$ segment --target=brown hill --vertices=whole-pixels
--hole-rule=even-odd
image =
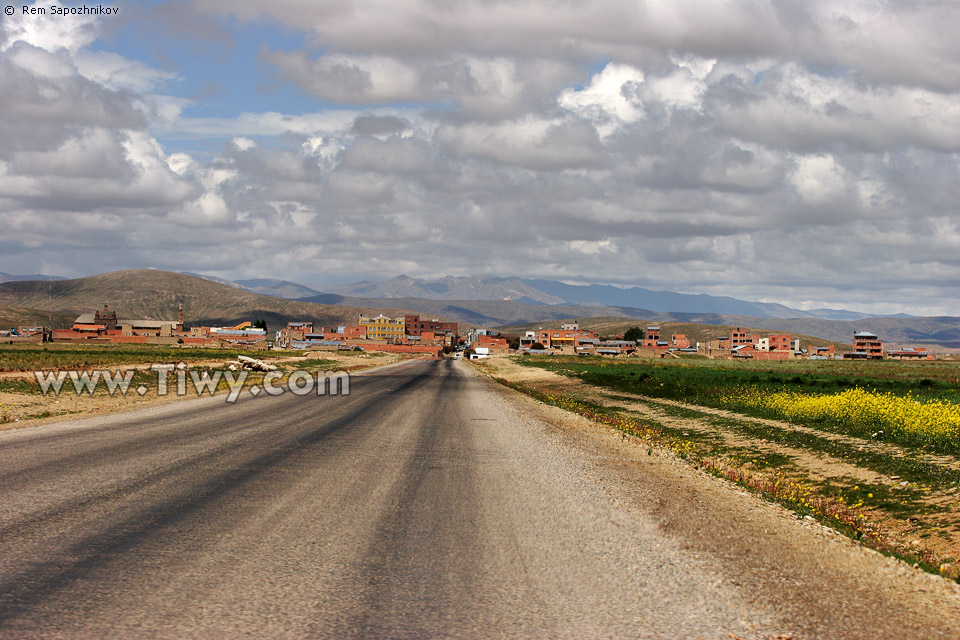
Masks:
[[[255,294],[192,276],[159,270],[140,269],[113,272],[89,277],[58,281],[24,281],[0,283],[0,315],[8,324],[18,317],[16,309],[26,313],[22,322],[37,321],[68,323],[77,315],[102,308],[105,304],[117,311],[120,317],[161,319],[176,319],[178,303],[184,303],[184,319],[186,324],[235,324],[243,321],[264,320],[272,330],[291,320],[312,321],[318,325],[356,324],[358,312],[401,315],[404,311],[390,308],[361,308],[296,301]],[[44,314],[54,314],[52,318],[45,318]]]

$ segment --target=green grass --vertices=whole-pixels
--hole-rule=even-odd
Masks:
[[[911,398],[922,401],[940,401],[960,405],[960,365],[952,362],[931,362],[923,363],[888,361],[874,362],[806,361],[777,363],[759,362],[703,361],[695,363],[667,362],[652,363],[634,360],[613,360],[594,357],[555,357],[550,359],[518,358],[519,364],[547,369],[567,376],[576,377],[589,384],[617,391],[705,406],[732,410],[756,417],[783,418],[772,410],[737,402],[736,389],[751,389],[764,393],[787,391],[809,394],[833,395],[857,387],[873,392]],[[842,434],[869,437],[880,429],[890,441],[912,448],[927,447],[940,453],[960,454],[960,442],[950,438],[929,438],[924,440],[915,435],[899,433],[870,424],[846,424],[826,418],[816,424],[818,428]]]
[[[935,489],[943,489],[960,484],[960,471],[924,458],[920,452],[913,452],[908,455],[898,455],[893,452],[869,449],[860,450],[858,445],[829,438],[805,431],[778,427],[748,420],[717,416],[689,409],[652,402],[646,404],[672,417],[699,420],[701,424],[683,429],[687,434],[685,439],[701,444],[711,445],[708,450],[701,451],[703,455],[728,454],[732,449],[719,444],[722,440],[720,436],[704,427],[713,427],[720,431],[725,431],[787,447],[830,456],[883,475],[899,476],[913,485],[919,484]],[[750,456],[767,460],[767,466],[777,466],[774,456],[781,455],[768,452],[759,447],[738,447],[742,454],[737,457],[747,462]]]
[[[836,393],[858,386],[879,392],[905,396],[911,392],[915,398],[960,402],[960,365],[952,362],[936,362],[924,363],[885,361],[876,362],[802,361],[777,363],[712,360],[699,360],[692,363],[666,361],[651,363],[634,360],[614,360],[580,356],[575,358],[562,357],[516,359],[523,365],[544,368],[567,375],[577,376],[586,382],[622,391],[704,404],[717,394],[739,386],[750,386],[769,391],[789,390],[822,393]]]

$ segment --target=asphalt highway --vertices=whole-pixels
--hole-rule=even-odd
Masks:
[[[669,462],[652,462],[645,449],[602,431],[574,433],[550,413],[473,373],[460,361],[419,359],[352,378],[349,396],[248,396],[231,405],[221,397],[182,401],[133,412],[0,433],[0,638],[435,638],[735,638],[956,637],[960,599],[950,585],[796,523],[796,518]]]

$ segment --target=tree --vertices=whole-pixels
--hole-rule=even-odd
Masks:
[[[530,349],[537,350],[544,350],[546,349],[544,345],[538,342],[536,342],[531,345]]]
[[[644,331],[641,327],[634,326],[636,327],[632,327],[625,332],[623,339],[627,341],[634,341],[638,342],[643,340],[645,336]]]
[[[252,328],[257,329],[261,329],[266,330],[267,326],[265,320],[261,319],[257,320],[255,320],[252,324]]]

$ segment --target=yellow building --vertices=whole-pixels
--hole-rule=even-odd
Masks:
[[[401,317],[397,319],[392,319],[382,314],[373,317],[360,314],[358,323],[366,328],[366,335],[367,339],[371,339],[393,341],[402,341],[406,336],[405,319]]]

